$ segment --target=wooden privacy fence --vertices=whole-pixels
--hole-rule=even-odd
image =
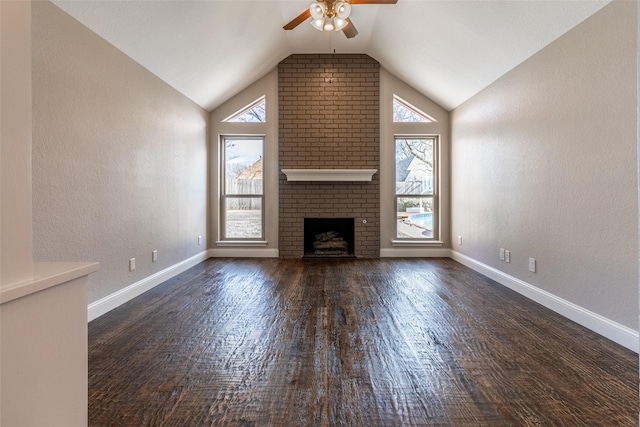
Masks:
[[[261,196],[263,193],[263,179],[231,179],[227,181],[227,196],[226,198],[227,210],[256,210],[262,208],[262,197],[240,197],[243,196],[250,195]]]

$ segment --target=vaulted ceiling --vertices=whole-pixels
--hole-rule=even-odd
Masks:
[[[289,32],[281,28],[311,4],[311,0],[206,0],[202,1],[94,0],[52,0],[55,4],[173,87],[207,110],[212,110],[274,68],[281,60],[294,53],[365,53],[379,61],[383,67],[450,111],[610,2],[609,1],[543,0],[492,1],[488,0],[400,0],[394,5],[353,5],[351,18],[360,34],[349,40],[340,32],[319,32],[306,22]]]

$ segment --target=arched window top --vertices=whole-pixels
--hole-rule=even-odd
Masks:
[[[395,94],[393,96],[393,122],[403,122],[424,123],[437,122],[434,118],[430,116],[416,107],[410,104]]]
[[[223,120],[221,121],[225,122],[256,123],[264,123],[266,120],[266,107],[265,94],[259,98]]]

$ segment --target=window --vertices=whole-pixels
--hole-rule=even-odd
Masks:
[[[225,122],[257,123],[264,123],[266,120],[266,99],[264,95],[223,120],[221,121]]]
[[[438,137],[434,136],[417,136],[403,137],[395,136],[395,162],[396,184],[395,192],[396,208],[396,239],[437,239],[438,222],[437,211],[437,184],[436,180]]]
[[[393,122],[413,122],[426,123],[435,122],[437,121],[427,114],[402,99],[396,95],[393,95]]]
[[[221,175],[221,196],[220,211],[221,224],[220,228],[221,240],[264,240],[264,215],[263,164],[264,136],[237,137],[226,136],[221,139]]]

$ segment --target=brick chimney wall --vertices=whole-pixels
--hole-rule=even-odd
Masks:
[[[279,91],[279,155],[280,169],[380,169],[380,118],[379,63],[367,55],[357,54],[301,54],[291,56],[280,62],[278,69]],[[279,253],[282,258],[300,258],[303,254],[303,221],[305,217],[324,218],[355,218],[355,255],[361,258],[378,258],[380,249],[380,196],[379,173],[374,174],[372,182],[288,182],[284,174],[279,171]]]

